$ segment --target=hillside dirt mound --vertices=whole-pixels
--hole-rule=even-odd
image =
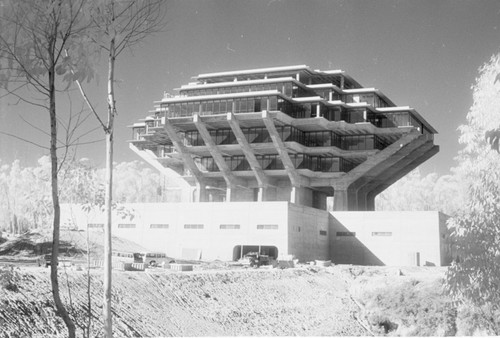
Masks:
[[[0,256],[6,256],[20,258],[30,258],[50,253],[52,244],[52,231],[47,229],[33,230],[12,238],[0,244]],[[87,231],[60,230],[60,252],[62,256],[77,257],[81,257],[87,253],[87,246],[89,247],[91,254],[94,258],[102,257],[104,236],[103,231],[90,231],[88,234],[89,239],[87,244]],[[113,235],[112,240],[113,250],[131,252],[136,252],[147,251],[145,248],[135,243]]]
[[[183,273],[157,269],[152,272],[113,272],[113,328],[115,337],[200,336],[313,336],[327,335],[332,336],[364,336],[368,334],[356,317],[359,309],[349,296],[348,285],[338,268],[316,269],[306,267],[283,270],[275,269],[203,270]],[[16,337],[48,335],[62,337],[67,333],[60,318],[56,316],[50,290],[49,269],[35,268],[13,268],[11,281],[14,287],[0,289],[2,304],[0,308],[0,337]],[[61,294],[71,314],[78,326],[78,335],[82,337],[88,308],[86,272],[74,271],[67,274],[61,271]],[[94,269],[91,273],[91,309],[92,317],[91,332],[93,337],[102,336],[102,271]]]

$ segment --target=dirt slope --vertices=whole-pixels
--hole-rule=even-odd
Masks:
[[[33,258],[43,254],[50,253],[52,242],[52,231],[45,229],[31,231],[13,238],[0,244],[0,256],[8,256],[12,258]],[[87,233],[84,231],[73,231],[65,230],[60,232],[60,251],[62,256],[81,256],[85,254],[87,250]],[[113,235],[112,240],[113,250],[132,252],[148,251],[145,248],[135,243]],[[95,257],[102,257],[104,239],[103,238],[103,233],[98,231],[91,231],[89,234],[89,243],[91,255]]]
[[[114,328],[116,337],[187,336],[210,336],[339,335],[355,336],[368,334],[354,317],[359,310],[347,292],[348,285],[339,271],[333,268],[326,269],[298,268],[285,270],[259,270],[249,269],[217,271],[212,270],[178,273],[161,271],[156,273],[136,272],[114,272],[113,277],[113,300]],[[49,269],[39,268],[24,268],[15,270],[13,283],[19,290],[0,289],[0,299],[2,303],[0,310],[0,337],[21,337],[43,335],[64,336],[64,327],[60,319],[55,316],[50,290]],[[76,321],[80,324],[85,323],[86,299],[86,273],[72,270],[67,277],[62,273],[60,283],[64,297]],[[92,311],[95,321],[101,318],[102,276],[100,271],[92,271]],[[100,336],[101,322],[95,322],[92,331],[93,336]],[[67,284],[72,291],[69,299]]]

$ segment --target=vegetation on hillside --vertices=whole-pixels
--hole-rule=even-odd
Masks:
[[[31,229],[44,228],[50,228],[51,206],[49,183],[50,163],[47,156],[38,159],[37,167],[22,167],[21,163],[17,160],[10,164],[0,163],[0,230],[12,233],[21,233]],[[175,187],[176,179],[163,177],[156,171],[139,161],[117,163],[115,167],[115,178],[114,191],[115,201],[119,203],[176,201],[180,200],[178,189],[167,189]],[[103,196],[104,180],[104,170],[96,168],[87,158],[79,160],[66,161],[60,171],[60,187],[61,203],[75,203],[84,204]]]

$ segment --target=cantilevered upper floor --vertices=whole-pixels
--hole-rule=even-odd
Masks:
[[[336,210],[373,210],[375,196],[438,151],[432,140],[436,131],[415,109],[405,106],[397,106],[378,89],[365,88],[341,70],[323,71],[313,70],[304,65],[292,66],[203,74],[194,77],[195,82],[177,88],[178,95],[165,94],[148,116],[131,126],[133,133],[130,147],[159,170],[169,168],[184,178],[196,192],[196,200],[285,200],[320,208],[326,207],[326,196],[333,196]]]

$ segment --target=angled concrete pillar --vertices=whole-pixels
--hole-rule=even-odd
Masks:
[[[269,116],[267,111],[262,111],[262,118],[272,140],[274,146],[276,150],[279,155],[291,182],[291,185],[295,187],[300,187],[300,178],[296,170],[285,146],[279,135],[274,123]]]
[[[175,130],[168,118],[165,119],[164,129],[177,151],[182,157],[184,163],[192,174],[195,179],[197,186],[199,186],[198,190],[199,192],[197,199],[199,201],[206,201],[206,195],[204,192],[206,184],[202,173],[197,166],[192,157],[189,151]]]
[[[235,136],[237,141],[241,148],[251,168],[258,183],[259,188],[269,187],[269,179],[263,170],[248,142],[243,132],[240,127],[239,123],[235,115],[230,111],[227,115],[227,120]],[[235,104],[233,101],[233,112],[235,109]]]
[[[193,121],[195,125],[203,139],[210,153],[217,165],[224,178],[226,185],[228,189],[228,193],[230,193],[230,189],[234,188],[237,186],[245,187],[246,185],[244,181],[235,177],[230,169],[227,164],[222,154],[217,146],[213,140],[206,126],[202,121],[198,114],[193,114]],[[226,201],[230,201],[230,196],[226,197]]]

